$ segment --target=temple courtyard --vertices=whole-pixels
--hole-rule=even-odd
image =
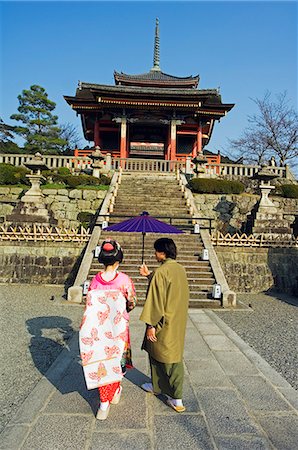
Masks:
[[[21,449],[40,450],[119,449],[123,448],[136,449],[265,449],[294,450],[298,447],[297,390],[297,298],[276,294],[238,294],[238,300],[242,305],[241,309],[227,310],[190,309],[184,357],[185,367],[184,401],[187,411],[180,415],[167,407],[162,397],[158,398],[141,390],[140,385],[148,379],[148,364],[146,354],[140,350],[144,329],[143,325],[138,319],[142,309],[136,308],[131,314],[131,329],[134,369],[129,371],[123,383],[123,396],[119,405],[112,407],[108,419],[103,422],[96,421],[94,414],[98,406],[97,392],[86,390],[78,355],[77,333],[82,313],[82,306],[69,304],[63,299],[63,286],[15,285],[0,285],[1,323],[1,423],[0,448],[8,450]]]

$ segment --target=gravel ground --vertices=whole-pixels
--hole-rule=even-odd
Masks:
[[[0,306],[1,310],[0,325],[1,335],[0,358],[0,431],[12,417],[40,379],[56,358],[71,337],[74,331],[78,329],[82,315],[82,306],[60,305],[64,291],[63,286],[13,285],[0,285]]]
[[[279,373],[296,389],[298,389],[298,325],[298,298],[292,297],[277,293],[271,293],[270,295],[262,294],[238,294],[237,299],[250,308],[244,310],[222,311],[216,311],[217,315],[234,331],[275,369]]]

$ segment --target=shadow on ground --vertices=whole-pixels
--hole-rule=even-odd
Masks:
[[[99,396],[96,388],[88,391],[85,384],[83,372],[79,355],[79,351],[78,338],[74,349],[70,350],[68,346],[68,342],[73,336],[78,334],[73,329],[71,320],[65,317],[51,316],[44,316],[26,320],[27,329],[31,336],[29,348],[35,366],[48,380],[62,395],[73,393],[78,393],[90,406],[93,413],[96,414],[99,403]],[[150,381],[149,377],[135,368],[127,371],[125,378],[133,384],[139,387],[144,383]],[[64,361],[69,360],[69,367],[65,366],[65,370],[62,376],[57,376],[56,372],[49,369],[62,350],[70,353],[65,355]]]

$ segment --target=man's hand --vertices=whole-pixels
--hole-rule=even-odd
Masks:
[[[143,276],[148,277],[146,276],[150,275],[150,272],[148,268],[144,262],[140,267],[139,272],[141,276]]]
[[[155,328],[153,327],[149,327],[151,328],[147,328],[146,332],[146,336],[147,340],[152,341],[150,342],[155,342],[157,341],[156,332]]]

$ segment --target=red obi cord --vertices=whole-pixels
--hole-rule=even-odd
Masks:
[[[120,386],[120,382],[116,382],[107,385],[98,387],[98,389],[100,397],[100,401],[103,402],[107,402],[107,401],[111,402],[116,392]]]

